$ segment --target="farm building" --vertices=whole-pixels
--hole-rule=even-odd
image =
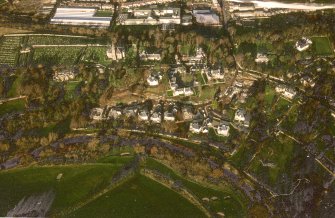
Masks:
[[[109,26],[112,19],[112,17],[96,17],[94,16],[97,10],[96,8],[57,8],[56,12],[54,16],[51,20],[52,25],[53,24],[72,25],[98,26],[103,27],[107,27]]]

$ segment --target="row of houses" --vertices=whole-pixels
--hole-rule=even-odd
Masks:
[[[188,120],[193,118],[193,113],[189,106],[181,106],[183,107],[178,106],[173,102],[167,102],[163,103],[159,103],[155,105],[151,109],[147,104],[143,103],[134,103],[129,105],[123,106],[117,106],[101,108],[98,107],[91,110],[90,117],[92,120],[99,121],[113,119],[118,119],[124,117],[128,117],[136,118],[140,121],[145,121],[153,123],[160,123],[163,121],[172,122],[176,121],[176,117],[178,112],[180,112],[184,120]]]

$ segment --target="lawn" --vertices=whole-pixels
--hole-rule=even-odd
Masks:
[[[21,84],[23,77],[22,75],[17,75],[19,76],[15,76],[15,79],[11,85],[10,89],[8,90],[7,95],[8,98],[15,97],[19,96],[19,88]]]
[[[113,15],[113,11],[105,10],[99,10],[93,15],[96,17],[112,17]]]
[[[175,192],[146,177],[140,175],[139,174],[122,185],[107,193],[94,201],[74,212],[69,216],[76,217],[161,217],[159,218],[168,217],[206,217],[199,209],[181,196]]]
[[[313,49],[315,54],[319,56],[329,56],[334,54],[333,48],[328,37],[314,37],[312,38],[313,44]]]
[[[228,186],[226,190],[218,190],[210,188],[183,178],[178,175],[171,169],[151,158],[148,158],[146,162],[144,167],[151,169],[156,170],[165,175],[170,177],[175,180],[181,181],[184,186],[194,195],[200,199],[205,197],[210,198],[214,196],[219,198],[217,199],[219,200],[207,202],[206,206],[210,208],[213,212],[223,211],[226,217],[244,217],[246,214],[245,208],[240,197],[241,197],[237,192],[232,190]]]
[[[69,81],[65,84],[66,98],[71,99],[75,96],[75,92],[74,94],[76,87],[82,82],[80,81]]]
[[[25,107],[25,99],[20,99],[11,101],[1,104],[0,105],[0,116],[2,116],[7,113],[14,112],[23,111]]]
[[[41,167],[31,167],[23,169],[17,169],[0,172],[0,216],[5,216],[8,210],[12,209],[23,197],[41,193],[51,190],[55,191],[55,199],[51,208],[51,215],[74,205],[88,198],[108,185],[110,180],[113,175],[122,165],[114,164],[87,164],[82,166],[76,165]],[[63,173],[63,178],[59,181],[55,180],[59,173]]]

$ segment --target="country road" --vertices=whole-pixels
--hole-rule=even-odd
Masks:
[[[310,11],[318,10],[331,9],[335,9],[335,4],[328,4],[308,3],[285,3],[273,1],[269,1],[251,0],[226,0],[230,2],[243,3],[253,3],[256,7],[260,7],[270,9],[284,9],[303,10],[312,10]]]

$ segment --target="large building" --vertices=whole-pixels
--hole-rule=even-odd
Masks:
[[[98,9],[94,8],[57,8],[56,12],[53,18],[51,19],[51,23],[54,24],[70,25],[89,26],[107,27],[109,26],[112,19],[112,17],[96,17],[94,16]]]
[[[172,24],[181,24],[180,9],[178,8],[166,8],[164,9],[135,9],[133,10],[129,13],[120,15],[119,20],[122,25],[151,25]]]

